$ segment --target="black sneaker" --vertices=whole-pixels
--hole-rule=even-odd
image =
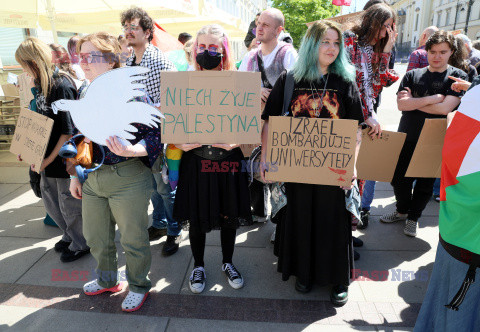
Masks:
[[[438,195],[434,194],[433,197],[436,202],[440,202],[440,195]]]
[[[362,247],[363,245],[363,241],[356,237],[352,237],[353,247]]]
[[[177,252],[179,248],[179,244],[181,240],[181,235],[175,236],[168,235],[166,241],[163,246],[162,253],[164,256],[168,256],[172,255]]]
[[[189,285],[190,289],[193,293],[198,294],[202,292],[204,290],[205,286],[206,276],[204,268],[201,266],[199,266],[194,268],[189,279]]]
[[[295,285],[295,290],[301,293],[307,293],[311,291],[312,289],[312,284],[310,283],[306,284],[302,284],[297,277]]]
[[[330,296],[331,302],[336,306],[342,306],[346,304],[348,300],[348,286],[342,285],[337,285],[332,288]]]
[[[167,230],[166,228],[162,228],[160,229],[152,226],[148,228],[149,240],[150,241],[154,241],[159,239],[162,237],[167,235]]]
[[[360,213],[360,219],[357,226],[358,229],[365,229],[368,227],[370,211],[363,209],[362,209]]]
[[[62,252],[66,249],[68,249],[68,248],[71,243],[66,241],[61,240],[55,244],[54,249],[57,252]]]
[[[72,262],[90,253],[90,249],[81,250],[77,251],[74,252],[67,248],[62,253],[60,257],[60,260],[63,262]]]
[[[232,288],[237,289],[242,288],[244,283],[242,275],[240,273],[233,264],[229,263],[225,263],[224,265],[223,263],[222,270],[224,271],[229,283]]]

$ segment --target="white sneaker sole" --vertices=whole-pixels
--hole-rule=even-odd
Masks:
[[[408,232],[405,230],[404,229],[404,234],[411,237],[416,237],[417,235],[417,233],[412,233]]]
[[[235,289],[239,289],[243,287],[244,285],[243,280],[242,279],[242,283],[236,283],[232,282],[227,276],[227,280],[228,280],[230,286]]]
[[[194,287],[190,284],[189,283],[189,287],[192,293],[197,294],[198,294],[202,293],[205,288],[205,283],[200,287],[196,288]]]

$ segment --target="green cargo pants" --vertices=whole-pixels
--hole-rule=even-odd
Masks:
[[[121,235],[120,242],[125,252],[126,260],[126,277],[131,291],[144,294],[150,290],[151,283],[148,277],[151,263],[151,256],[148,232],[148,207],[152,189],[151,172],[139,159],[135,158],[115,165],[104,165],[97,170],[89,174],[87,181],[83,184],[82,196],[83,232],[93,256],[97,262],[96,275],[99,285],[106,288],[114,287],[118,280],[117,253],[114,241],[115,237],[115,223],[118,227]]]

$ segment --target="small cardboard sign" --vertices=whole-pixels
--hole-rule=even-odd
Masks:
[[[391,182],[393,177],[400,154],[406,137],[405,133],[386,131],[382,131],[382,135],[380,139],[372,139],[368,134],[369,128],[362,130],[362,141],[356,165],[357,169],[357,176],[359,179],[386,182]]]
[[[217,143],[240,144],[260,144],[261,122],[261,85],[260,72],[205,71],[198,72],[162,72],[161,81],[161,110],[165,117],[162,121],[161,135],[163,143],[191,143],[212,144]]]
[[[18,84],[19,90],[20,106],[27,109],[30,104],[30,102],[34,97],[31,91],[32,82],[32,78],[25,73],[23,73],[17,77]]]
[[[447,127],[447,119],[426,119],[424,125],[405,176],[407,177],[428,178],[440,178],[441,172],[442,150]]]
[[[3,91],[3,95],[6,96],[11,96],[18,97],[19,95],[19,90],[15,85],[7,83],[7,84],[0,85]]]
[[[335,120],[331,119],[275,116],[271,116],[269,120],[269,129],[266,162],[267,170],[266,176],[267,180],[328,185],[341,186],[349,186],[353,175],[355,160],[356,138],[358,121],[342,119]]]
[[[10,152],[17,155],[21,155],[22,160],[29,164],[34,164],[37,172],[44,158],[54,121],[47,117],[30,110],[22,108],[19,116],[10,148]]]

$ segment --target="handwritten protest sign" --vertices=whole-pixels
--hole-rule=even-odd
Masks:
[[[433,178],[440,178],[441,173],[442,151],[444,139],[446,134],[447,124],[447,119],[426,119],[405,176],[408,177]]]
[[[338,120],[311,118],[278,117],[274,116],[269,118],[269,133],[266,159],[268,172],[266,174],[267,180],[341,186],[350,185],[353,174],[355,159],[356,137],[358,122],[353,120]]]
[[[18,119],[10,149],[10,152],[18,155],[19,153],[24,161],[29,164],[34,164],[37,172],[44,158],[47,146],[53,126],[53,120],[47,117],[27,109],[22,108]]]
[[[219,72],[207,71],[200,72],[162,72],[161,97],[162,103],[161,110],[165,117],[162,121],[162,142],[169,143],[195,143],[210,144],[214,143],[247,144],[260,143],[261,121],[260,117],[261,89],[260,73],[223,71]]]
[[[382,131],[382,135],[380,139],[372,139],[368,134],[369,128],[362,130],[362,141],[356,165],[357,167],[357,178],[365,180],[370,180],[386,182],[390,182],[393,177],[402,147],[406,138],[406,134],[397,132],[386,131]]]

